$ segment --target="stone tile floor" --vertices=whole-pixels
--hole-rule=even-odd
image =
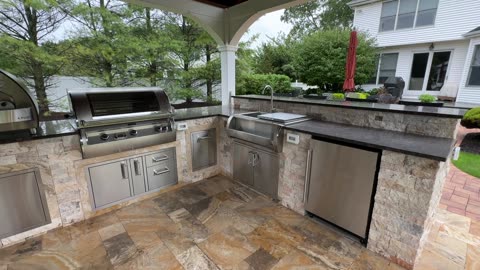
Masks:
[[[17,245],[0,249],[0,269],[156,269],[346,269],[350,270],[373,269],[390,270],[402,268],[369,251],[361,245],[324,225],[296,213],[258,194],[223,177],[214,177],[123,208],[115,211],[68,227],[55,230]]]

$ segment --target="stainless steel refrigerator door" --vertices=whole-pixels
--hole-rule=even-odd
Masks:
[[[371,199],[377,166],[378,153],[331,143],[316,140],[312,140],[312,155],[310,181],[306,203],[306,210],[357,235],[364,238],[366,237]]]

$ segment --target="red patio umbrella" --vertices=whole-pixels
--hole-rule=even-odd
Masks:
[[[355,89],[355,85],[354,80],[356,65],[356,49],[358,44],[357,33],[356,31],[352,31],[350,37],[350,39],[348,51],[346,63],[345,80],[343,86],[343,90],[346,91],[354,91]]]

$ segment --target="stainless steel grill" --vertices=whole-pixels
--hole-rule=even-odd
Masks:
[[[38,113],[38,107],[34,98],[30,93],[27,87],[19,80],[14,76],[0,69],[0,132],[10,132],[28,130],[33,134],[35,134],[39,124]]]
[[[173,109],[165,92],[158,88],[97,88],[95,89],[83,89],[73,90],[68,92],[71,104],[77,119],[77,124],[80,130],[82,151],[84,158],[88,158],[115,153],[168,142],[176,141],[176,132],[173,117]]]

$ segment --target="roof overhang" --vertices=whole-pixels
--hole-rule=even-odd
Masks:
[[[480,26],[462,35],[466,38],[469,38],[476,37],[480,36]]]
[[[232,45],[236,46],[242,36],[254,22],[267,13],[286,8],[302,4],[313,0],[277,0],[273,1],[261,0],[174,0],[123,0],[141,6],[160,9],[181,14],[190,18],[196,22],[209,33],[216,42],[221,45]]]
[[[354,7],[360,6],[376,2],[379,2],[383,0],[354,0],[350,2],[349,1],[348,5],[353,8]]]

